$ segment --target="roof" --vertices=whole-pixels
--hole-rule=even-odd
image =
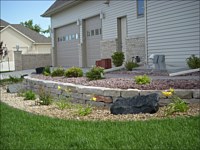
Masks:
[[[0,20],[0,26],[3,27],[7,27],[5,26],[9,25],[9,23],[1,19]]]
[[[24,35],[36,43],[51,43],[51,39],[46,37],[43,35],[39,34],[39,33],[24,26],[20,24],[10,24],[7,22],[1,19],[0,22],[1,20],[1,26],[3,26],[2,30],[6,29],[6,28],[11,26],[12,27],[17,30],[20,34]]]
[[[47,9],[48,10],[41,15],[43,17],[49,17],[56,13],[57,13],[63,10],[74,6],[86,0],[57,0]]]

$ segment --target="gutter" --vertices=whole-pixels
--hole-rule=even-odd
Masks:
[[[147,21],[147,0],[145,0],[144,3],[145,10],[144,8],[145,12],[145,51],[146,59],[145,57],[146,61],[146,65],[148,66],[148,34]]]
[[[43,15],[42,13],[41,17],[50,17],[54,14],[59,12],[63,10],[74,6],[86,0],[71,0],[70,3],[67,3],[63,5],[57,7],[49,11],[47,10]]]

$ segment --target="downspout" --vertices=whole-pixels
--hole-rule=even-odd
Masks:
[[[147,1],[149,0],[145,0],[144,3],[144,8],[145,6],[144,10],[145,16],[144,14],[145,18],[145,51],[146,59],[145,57],[146,61],[145,59],[146,63],[146,68],[148,65],[148,34],[147,21]]]

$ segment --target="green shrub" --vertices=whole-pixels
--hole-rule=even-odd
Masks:
[[[81,68],[77,67],[72,67],[66,70],[64,75],[67,77],[82,77],[83,76],[83,72]]]
[[[26,91],[23,95],[25,97],[24,100],[35,100],[36,99],[36,95],[35,94],[32,90],[30,90]]]
[[[131,61],[127,61],[125,64],[125,66],[126,70],[131,71],[132,71],[132,69],[139,66],[137,63]]]
[[[90,80],[96,80],[104,78],[103,75],[104,77],[104,68],[100,67],[95,67],[97,66],[94,67],[89,71],[86,73],[86,77]]]
[[[45,87],[41,87],[39,91],[39,101],[40,99],[39,103],[42,105],[50,105],[51,104],[53,100],[50,92],[49,91],[45,91],[44,88]]]
[[[142,75],[144,76],[141,75],[139,76],[135,76],[134,79],[137,84],[149,84],[151,81],[150,77],[146,76],[148,75]]]
[[[118,67],[122,65],[124,61],[125,57],[124,59],[124,53],[122,52],[114,52],[114,54],[110,57],[112,57],[112,61],[115,66]]]
[[[83,106],[79,105],[78,108],[78,114],[81,116],[85,116],[91,113],[92,113],[92,107],[89,105]]]
[[[52,77],[60,76],[64,76],[64,74],[65,70],[61,67],[58,68],[53,70],[51,74]]]
[[[69,99],[62,99],[57,102],[56,103],[56,104],[60,110],[64,110],[66,108],[72,108],[72,104],[67,100]]]
[[[46,76],[47,76],[51,75],[51,71],[49,66],[47,67],[45,67],[43,73],[42,74]]]
[[[186,59],[187,63],[189,67],[189,68],[193,69],[200,68],[200,58],[196,57],[195,55],[191,55],[190,57]]]

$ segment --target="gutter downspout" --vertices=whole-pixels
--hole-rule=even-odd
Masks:
[[[146,68],[148,65],[148,34],[147,21],[147,1],[149,0],[145,0],[144,3],[145,18],[145,51],[146,59],[145,57],[146,64]]]

